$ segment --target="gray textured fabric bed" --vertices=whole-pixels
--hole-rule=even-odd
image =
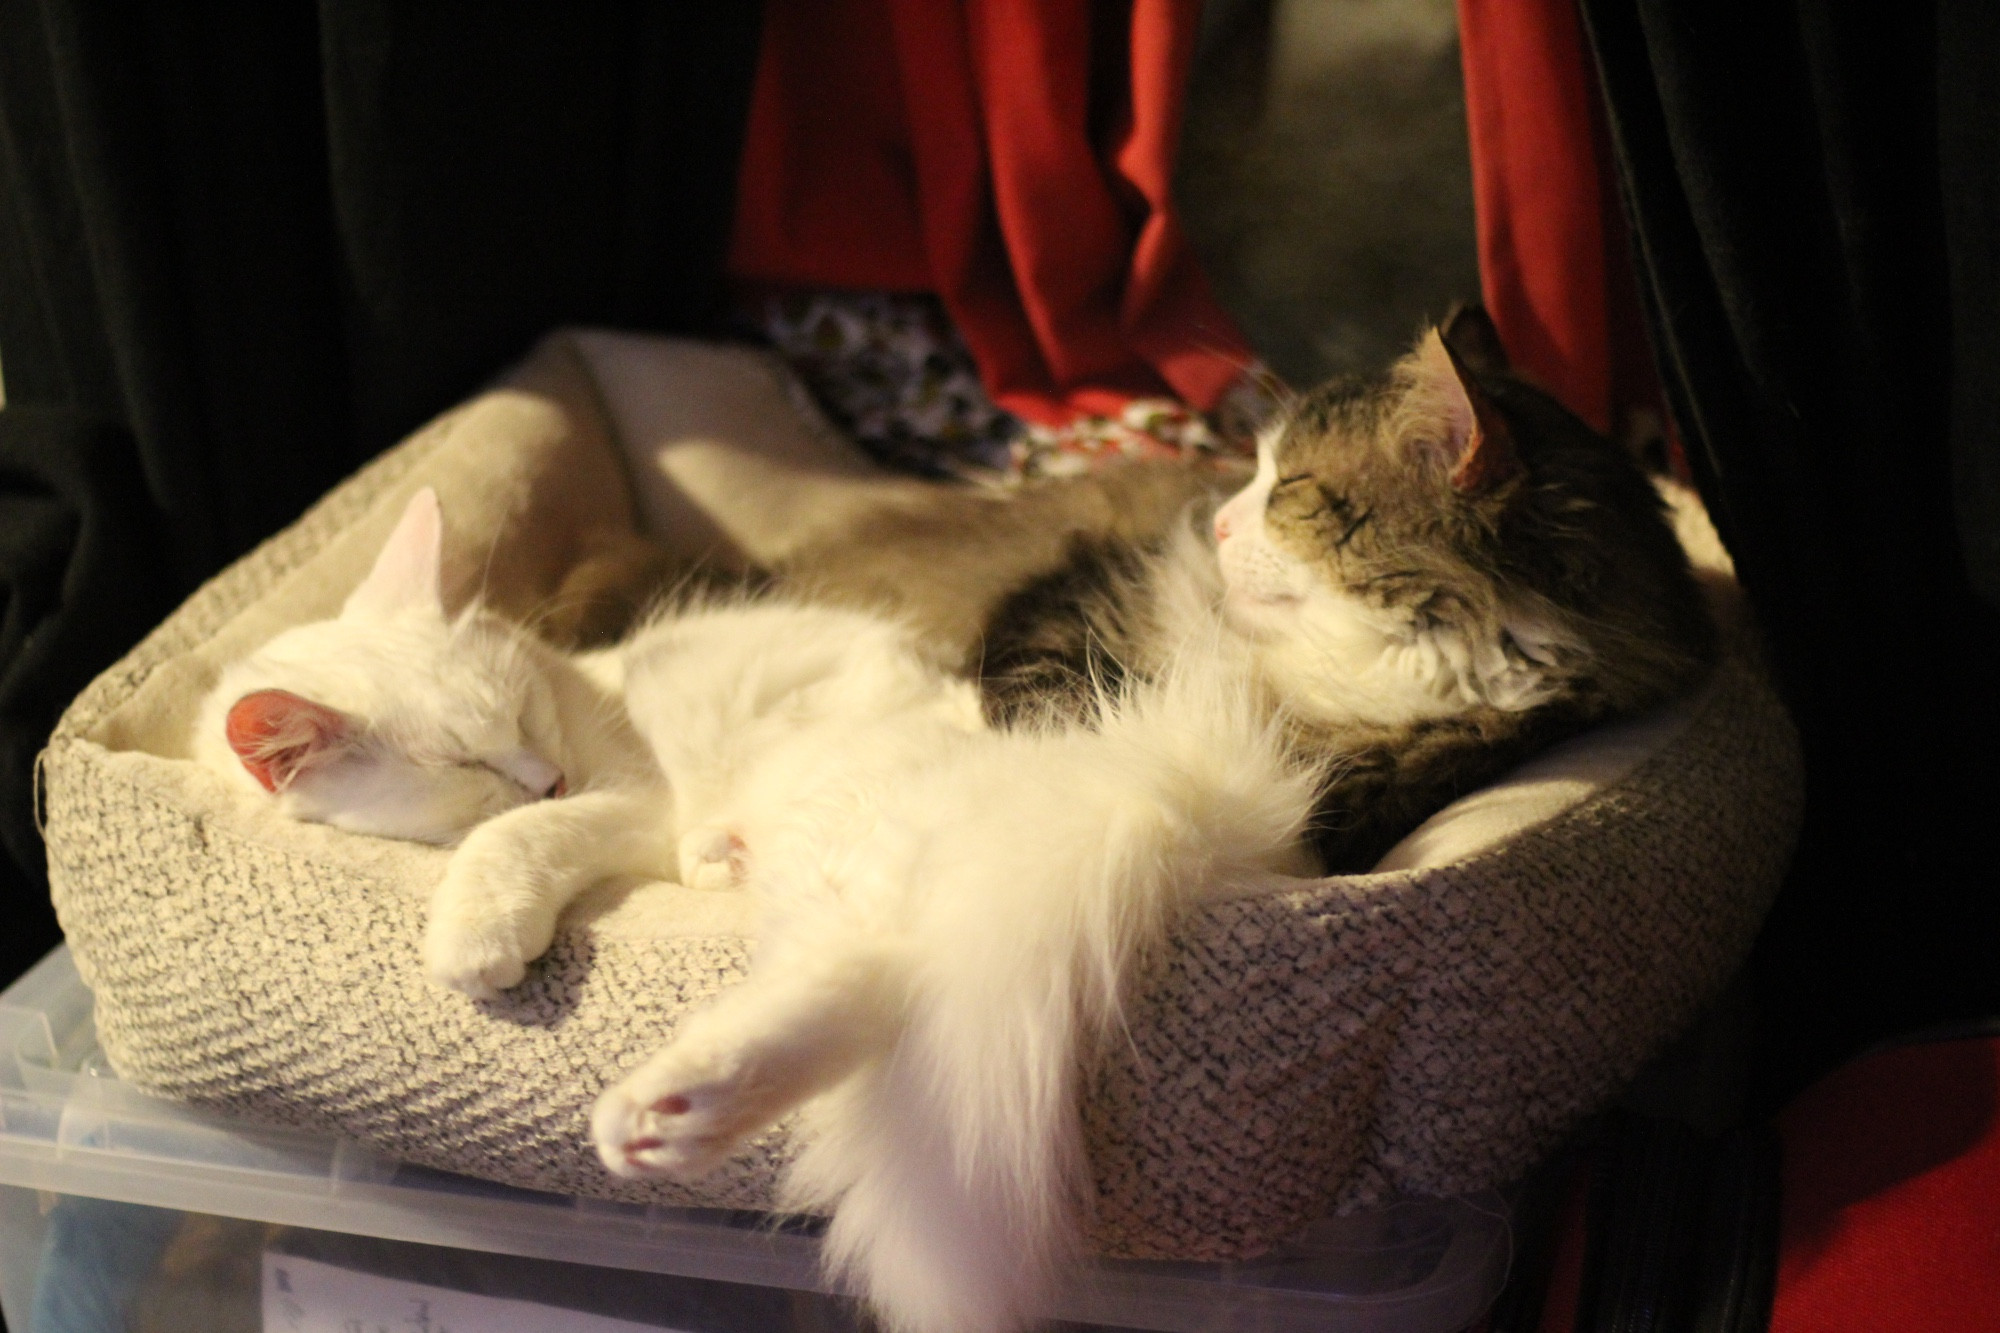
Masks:
[[[43,759],[47,838],[58,913],[95,998],[101,1039],[122,1077],[158,1093],[265,1121],[329,1129],[418,1163],[572,1195],[755,1209],[769,1206],[790,1145],[781,1125],[699,1186],[622,1182],[602,1172],[587,1141],[586,1113],[600,1089],[745,968],[750,914],[742,898],[661,884],[605,886],[581,902],[530,979],[501,1002],[482,1005],[428,986],[416,959],[425,899],[447,853],[288,823],[238,801],[186,758],[188,718],[219,666],[285,626],[333,612],[416,486],[435,485],[448,513],[447,591],[531,614],[578,558],[641,526],[682,550],[768,559],[854,519],[872,487],[894,487],[819,425],[771,363],[749,351],[605,334],[555,335],[501,383],[391,451],[198,593],[68,709]],[[1791,725],[1759,674],[1738,656],[1692,701],[1576,741],[1431,821],[1370,876],[1232,886],[1182,924],[1169,955],[1145,979],[1132,1033],[1091,1077],[1086,1117],[1098,1186],[1095,1242],[1108,1255],[1218,1259],[1257,1254],[1316,1215],[1397,1194],[1463,1192],[1512,1178],[1609,1097],[1716,992],[1740,962],[1782,873],[1800,813],[1798,758]]]

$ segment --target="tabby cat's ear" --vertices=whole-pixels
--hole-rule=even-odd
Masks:
[[[1443,341],[1462,363],[1477,374],[1496,374],[1508,372],[1510,364],[1497,327],[1484,307],[1477,303],[1457,303],[1439,327]]]
[[[436,492],[427,486],[414,494],[366,578],[347,599],[341,613],[343,619],[384,618],[411,612],[423,612],[442,616],[441,579],[442,516]]]
[[[229,708],[225,726],[228,743],[251,775],[269,792],[282,792],[303,771],[340,753],[349,744],[353,729],[345,713],[284,690],[267,689],[244,696]]]
[[[1462,494],[1485,494],[1523,471],[1510,429],[1471,368],[1439,331],[1431,330],[1420,345],[1417,357],[1419,379],[1435,402],[1441,403],[1450,485]]]

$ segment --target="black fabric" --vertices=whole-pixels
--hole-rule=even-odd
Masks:
[[[54,943],[55,921],[39,879],[40,849],[30,788],[35,754],[64,706],[105,666],[172,608],[176,590],[155,510],[142,483],[131,433],[121,425],[69,410],[12,406],[0,412],[0,720],[0,767],[7,799],[0,813],[0,893],[6,894],[7,925],[0,932],[0,972],[10,979]]]
[[[1552,1324],[1586,1333],[1760,1333],[1770,1325],[1779,1255],[1781,1146],[1775,1130],[1761,1124],[1712,1137],[1676,1115],[1662,1116],[1618,1110],[1584,1127],[1569,1149],[1546,1162],[1513,1191],[1515,1255],[1504,1286],[1487,1316],[1487,1333],[1534,1333]],[[1577,1254],[1578,1267],[1559,1276],[1573,1286],[1557,1287],[1558,1255]],[[1580,1193],[1584,1207],[1571,1206]]]
[[[1993,444],[2000,427],[2000,168],[2000,97],[1994,96],[1995,53],[2000,51],[2000,6],[1963,0],[1943,5],[1938,15],[1940,176],[1949,280],[1953,292],[1951,362],[1958,371],[1951,386],[1951,435],[1959,528],[1972,581],[1987,602],[2000,606],[2000,451]]]
[[[1691,464],[1760,615],[1807,747],[1809,812],[1800,857],[1755,956],[1764,1044],[1760,1064],[1767,1108],[1843,1053],[1879,1034],[1993,1009],[2000,1000],[2000,912],[1991,811],[2000,771],[2000,444],[1996,197],[2000,18],[1976,2],[1870,7],[1768,0],[1698,12],[1668,0],[1583,0],[1665,383]]]
[[[421,3],[416,0],[325,0],[320,6],[0,0],[0,362],[8,405],[0,414],[0,572],[0,830],[8,855],[0,916],[0,977],[10,977],[53,941],[30,810],[30,762],[64,701],[199,581],[287,521],[359,463],[481,383],[554,324],[591,322],[678,332],[720,328],[722,267],[757,33],[756,5]]]

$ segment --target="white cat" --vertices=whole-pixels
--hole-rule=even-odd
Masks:
[[[552,937],[556,916],[577,892],[615,874],[675,877],[695,887],[730,887],[742,880],[750,841],[771,841],[814,793],[824,805],[898,762],[983,727],[975,687],[928,664],[897,624],[855,612],[777,602],[709,604],[658,617],[616,649],[566,656],[475,606],[447,616],[440,592],[442,517],[433,491],[418,491],[369,572],[335,619],[293,627],[226,671],[199,712],[195,756],[243,790],[268,794],[286,815],[362,833],[459,846],[433,899],[424,952],[430,976],[448,987],[486,998],[518,982]]]
[[[786,1182],[790,1206],[832,1213],[825,1257],[894,1329],[1014,1329],[1045,1307],[1056,1277],[1079,1250],[1090,1185],[1077,1108],[1077,1079],[1094,1046],[1114,1030],[1127,983],[1139,959],[1162,942],[1173,913],[1207,889],[1308,866],[1297,843],[1317,791],[1314,777],[1291,757],[1269,701],[1259,697],[1239,639],[1215,633],[1211,556],[1189,537],[1183,601],[1189,642],[1154,682],[1109,703],[1098,727],[966,734],[926,752],[903,751],[856,786],[829,784],[751,848],[765,922],[751,978],[684,1024],[672,1044],[604,1094],[592,1119],[600,1155],[620,1174],[701,1175],[749,1135],[797,1106],[803,1149]]]
[[[1182,898],[1215,881],[1289,867],[1314,791],[1212,620],[1213,561],[1191,537],[1180,602],[1197,652],[1106,713],[1099,730],[987,732],[975,687],[930,663],[897,623],[857,612],[765,601],[667,614],[614,651],[565,657],[476,608],[448,617],[438,591],[442,523],[434,494],[420,491],[340,617],[287,631],[226,673],[202,710],[196,749],[205,763],[294,816],[365,833],[459,845],[432,902],[423,959],[437,982],[481,998],[519,982],[574,894],[612,874],[671,876],[711,888],[748,881],[764,921],[752,975],[602,1097],[592,1123],[601,1155],[618,1173],[700,1175],[751,1134],[804,1103],[804,1150],[788,1181],[789,1203],[833,1212],[826,1254],[895,1328],[1008,1329],[1032,1317],[1077,1241],[1087,1176],[1074,1097],[1078,1060],[1114,1021],[1126,976]]]

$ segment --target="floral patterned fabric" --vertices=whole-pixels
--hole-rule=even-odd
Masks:
[[[1170,398],[1135,398],[1115,417],[1088,414],[1056,428],[1030,423],[996,406],[982,384],[971,354],[937,298],[928,295],[819,290],[764,294],[748,315],[753,328],[785,358],[832,420],[883,463],[928,475],[984,480],[1075,474],[1118,459],[1250,454],[1255,432],[1276,410],[1285,390],[1261,364],[1249,367],[1211,419]]]

